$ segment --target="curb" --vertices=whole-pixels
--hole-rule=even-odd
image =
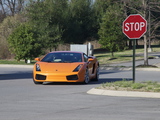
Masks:
[[[132,67],[124,67],[112,66],[101,66],[99,67],[103,70],[132,70]]]
[[[93,88],[88,91],[87,92],[88,94],[101,95],[113,96],[124,97],[136,97],[151,98],[160,98],[160,93],[148,92],[142,92],[128,91],[121,91],[107,90]]]
[[[136,68],[136,70],[143,71],[160,71],[160,68]]]

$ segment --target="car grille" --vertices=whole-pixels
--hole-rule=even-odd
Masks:
[[[36,79],[39,80],[46,80],[46,76],[42,75],[36,74]]]
[[[78,80],[78,76],[76,75],[68,75],[70,76],[66,76],[67,80]]]

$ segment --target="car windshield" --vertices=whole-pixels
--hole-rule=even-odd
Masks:
[[[69,53],[65,52],[60,52],[56,53],[49,53],[40,61],[45,62],[49,62],[64,63],[78,62],[82,62],[82,55],[79,53],[71,53],[67,52]]]

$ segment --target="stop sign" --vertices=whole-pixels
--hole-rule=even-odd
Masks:
[[[122,26],[123,32],[129,39],[138,39],[142,37],[145,33],[147,30],[147,22],[141,15],[137,14],[133,15],[131,15],[126,18],[123,22],[123,28]]]

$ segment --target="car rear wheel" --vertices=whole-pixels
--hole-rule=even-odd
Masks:
[[[86,84],[90,81],[89,77],[89,73],[88,68],[85,73],[84,83]]]
[[[96,74],[94,79],[92,80],[94,81],[98,81],[99,79],[99,65],[96,70],[96,73],[94,74]]]

